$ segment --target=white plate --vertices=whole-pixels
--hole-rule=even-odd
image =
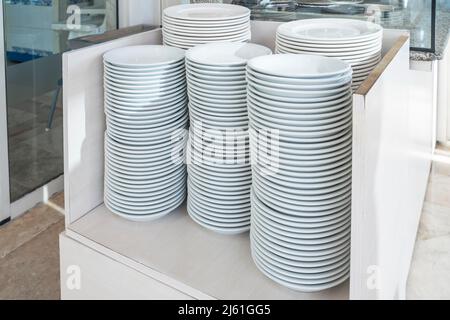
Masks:
[[[338,58],[342,60],[347,61],[361,60],[376,56],[378,56],[381,52],[381,48],[379,48],[355,52],[324,52],[317,50],[306,50],[298,48],[294,48],[278,44],[276,50],[279,53],[285,53],[317,55],[332,57]]]
[[[246,69],[246,65],[229,65],[231,66],[223,65],[207,65],[194,62],[195,61],[186,60],[186,68],[189,69],[194,72],[200,72],[200,73],[204,72],[208,73],[209,72],[220,72],[219,75],[240,75],[244,74],[245,76]]]
[[[352,103],[352,99],[342,99],[343,102],[337,104],[333,106],[328,107],[308,108],[295,108],[295,106],[290,108],[281,106],[275,106],[271,104],[265,103],[251,95],[248,95],[248,103],[258,108],[258,111],[267,116],[273,116],[277,118],[284,119],[298,120],[315,119],[325,119],[341,113],[342,110],[346,110]]]
[[[352,75],[347,72],[337,76],[328,78],[308,79],[293,78],[289,78],[282,76],[277,76],[261,73],[248,67],[246,72],[255,78],[268,82],[271,82],[282,85],[284,84],[293,85],[305,86],[320,85],[328,85],[347,81],[347,79]]]
[[[211,94],[210,92],[200,89],[200,90],[196,87],[189,86],[187,89],[189,98],[194,97],[201,101],[208,103],[227,103],[230,105],[240,104],[246,102],[246,94],[233,94],[229,95],[225,94]]]
[[[351,19],[307,19],[294,21],[280,25],[277,32],[291,38],[302,39],[320,42],[340,42],[361,41],[373,38],[379,37],[383,30],[381,26],[370,22]]]
[[[351,218],[351,209],[349,205],[338,209],[335,213],[325,217],[310,217],[306,218],[300,217],[293,221],[294,217],[289,217],[289,219],[284,219],[282,214],[277,213],[276,215],[271,214],[271,210],[266,210],[264,205],[258,200],[257,203],[253,203],[256,200],[252,197],[253,210],[266,220],[266,223],[271,225],[276,228],[290,232],[299,232],[299,230],[303,230],[305,232],[313,232],[316,230],[327,230],[334,229],[336,224]]]
[[[167,115],[162,116],[158,117],[156,116],[152,119],[148,119],[144,121],[138,122],[130,120],[125,120],[120,118],[114,117],[110,111],[106,110],[104,111],[107,116],[107,124],[112,125],[116,129],[124,132],[125,133],[127,132],[135,134],[138,133],[146,133],[150,132],[154,133],[158,131],[162,127],[164,127],[179,120],[179,119],[183,118],[187,111],[187,107],[182,107]]]
[[[178,81],[183,80],[185,73],[183,72],[179,74],[169,76],[169,77],[156,78],[148,80],[143,80],[145,81],[138,80],[134,77],[130,80],[119,80],[113,75],[108,74],[108,72],[105,72],[104,81],[108,83],[113,86],[126,89],[135,88],[139,88],[141,89],[149,86],[164,85],[168,83],[174,82]]]
[[[196,165],[189,165],[188,168],[189,171],[193,176],[197,175],[206,179],[217,181],[217,183],[225,183],[223,184],[229,183],[238,186],[247,185],[251,184],[251,172],[250,167],[247,172],[242,173],[244,174],[239,174],[232,176],[229,174],[214,172],[208,170]]]
[[[295,270],[289,268],[304,268],[301,273],[316,273],[317,267],[320,270],[326,270],[332,267],[340,262],[344,259],[346,259],[350,252],[349,248],[345,248],[337,257],[326,260],[320,261],[299,261],[285,258],[275,254],[267,249],[256,241],[252,239],[251,244],[252,249],[256,249],[259,255],[266,257],[273,263],[281,267],[288,268],[288,270]]]
[[[123,215],[123,217],[136,219],[140,217],[146,221],[154,220],[170,213],[182,203],[183,203],[186,197],[185,193],[179,195],[171,199],[167,199],[167,202],[163,206],[155,207],[147,206],[149,207],[143,207],[139,209],[135,208],[138,206],[129,205],[131,206],[125,206],[115,203],[114,200],[109,197],[107,193],[105,195],[105,205],[114,213]],[[145,216],[145,220],[143,216]]]
[[[179,27],[193,28],[197,29],[202,28],[226,28],[239,25],[245,24],[250,25],[250,16],[245,16],[238,18],[233,18],[222,20],[209,20],[205,21],[201,20],[193,20],[191,19],[187,20],[171,17],[163,13],[162,20],[165,25],[170,24],[168,25],[173,25]]]
[[[310,99],[311,98],[324,99],[328,97],[337,95],[341,94],[345,92],[350,92],[351,81],[348,82],[337,88],[329,89],[318,88],[315,90],[311,88],[310,89],[306,88],[303,91],[302,88],[293,89],[289,88],[284,89],[280,88],[275,88],[270,86],[262,85],[256,82],[252,81],[250,77],[247,79],[249,80],[248,84],[253,87],[253,89],[259,92],[272,96],[275,101],[278,96],[296,98],[306,98]]]
[[[132,46],[111,50],[104,55],[104,60],[116,66],[123,67],[128,67],[132,68],[137,67],[151,67],[162,66],[178,62],[184,59],[185,53],[183,50],[176,48],[158,45],[147,45],[143,46]]]
[[[276,82],[274,78],[270,81],[265,80],[255,75],[251,69],[248,69],[247,76],[247,81],[252,83],[271,88],[279,89],[292,90],[325,90],[329,90],[341,88],[346,85],[350,83],[352,79],[351,75],[346,76],[336,80],[332,83],[317,83],[319,84],[309,83],[301,84],[292,82],[290,83],[282,83]]]
[[[280,55],[274,55],[258,57],[251,60],[248,63],[249,68],[261,73],[269,75],[301,79],[318,78],[328,78],[337,76],[351,72],[351,67],[346,63],[337,59],[313,55],[278,54]]]
[[[211,113],[215,115],[220,115],[226,117],[244,117],[248,119],[247,110],[245,104],[238,104],[232,107],[221,105],[217,105],[213,106],[204,102],[200,102],[191,97],[190,101],[191,103],[191,107],[200,109],[198,110],[205,113]]]
[[[348,63],[359,63],[362,61],[373,59],[380,56],[381,50],[376,50],[370,51],[366,53],[358,55],[349,55],[338,53],[322,53],[318,52],[304,51],[297,49],[290,49],[292,48],[278,46],[275,51],[279,54],[296,54],[315,55],[326,56],[332,58],[337,58]]]
[[[273,267],[268,265],[260,260],[258,256],[255,256],[253,252],[252,253],[253,259],[256,265],[261,272],[276,282],[290,289],[306,293],[311,293],[316,292],[323,291],[327,289],[335,287],[344,282],[348,279],[349,275],[350,268],[348,267],[343,271],[339,273],[332,277],[330,277],[320,280],[309,280],[299,279],[287,276],[283,273]]]
[[[105,99],[105,109],[109,110],[113,115],[115,117],[131,120],[142,121],[146,121],[147,119],[151,119],[160,117],[165,114],[168,114],[169,112],[173,112],[179,109],[186,109],[188,104],[186,95],[185,97],[182,96],[177,100],[171,103],[169,103],[164,107],[145,106],[137,107],[124,106],[111,103]]]
[[[134,67],[129,66],[125,67],[113,64],[105,60],[104,61],[104,70],[112,73],[121,74],[136,75],[138,76],[144,74],[164,74],[176,72],[184,65],[184,61],[182,59],[176,62],[154,66],[147,67],[138,65]]]
[[[323,190],[323,192],[331,191],[328,193],[313,195],[304,195],[280,194],[280,192],[274,192],[277,190],[269,187],[258,179],[254,179],[253,183],[258,191],[257,193],[265,197],[266,201],[270,201],[273,203],[278,202],[282,203],[281,208],[292,209],[292,206],[299,206],[299,207],[317,204],[318,205],[330,205],[339,201],[352,190],[350,187],[351,179],[349,178],[346,180],[348,181],[327,190]],[[260,190],[268,191],[264,193]],[[271,196],[266,198],[267,194]],[[300,188],[303,186],[299,185],[298,187]]]
[[[207,212],[203,211],[201,207],[197,206],[192,207],[189,201],[188,202],[188,209],[194,212],[195,212],[195,216],[200,216],[198,217],[202,218],[222,224],[226,225],[228,227],[232,227],[232,225],[238,226],[238,227],[243,225],[248,226],[250,223],[250,214],[244,215],[240,218],[231,218],[226,216],[228,215],[221,215],[220,217],[216,215],[211,215]]]
[[[193,81],[191,76],[187,75],[188,84],[191,89],[200,90],[206,93],[216,94],[221,94],[232,95],[241,94],[245,95],[246,91],[246,83],[241,83],[234,85],[223,85],[221,84],[217,85],[212,83],[208,84],[201,82],[197,81]]]
[[[242,198],[228,197],[220,196],[222,197],[213,196],[209,193],[205,192],[189,180],[188,181],[188,186],[190,197],[200,200],[212,205],[217,205],[224,206],[232,210],[237,210],[241,208],[250,208],[250,195]]]
[[[309,131],[310,127],[331,125],[346,118],[350,115],[352,111],[352,107],[351,103],[348,103],[341,108],[336,112],[331,113],[327,114],[322,114],[318,117],[312,116],[303,116],[305,115],[295,116],[289,113],[286,117],[278,116],[283,114],[280,109],[279,113],[269,112],[260,107],[259,105],[255,104],[249,99],[249,115],[251,111],[251,113],[257,116],[259,120],[269,121],[275,125],[285,126],[286,129],[292,126],[301,128]],[[279,127],[273,126],[269,128],[275,128],[284,129],[284,127]]]
[[[302,239],[302,236],[306,235],[306,236],[310,235],[313,236],[322,235],[328,232],[336,230],[350,223],[351,217],[350,210],[337,219],[332,221],[325,226],[316,227],[312,224],[308,223],[297,225],[294,227],[290,226],[286,226],[278,222],[271,219],[270,215],[264,212],[254,205],[252,209],[252,213],[263,225],[267,227],[274,232],[291,238],[297,238]]]
[[[344,253],[348,252],[350,248],[349,244],[345,242],[333,248],[325,250],[309,251],[302,251],[298,250],[293,254],[285,253],[287,252],[281,250],[274,244],[258,235],[255,231],[251,230],[250,235],[251,243],[257,243],[259,247],[264,247],[268,251],[282,258],[287,259],[291,261],[298,261],[310,263],[326,263],[331,260],[336,259],[340,259]]]
[[[364,41],[353,43],[343,43],[326,42],[318,43],[310,42],[298,39],[289,38],[281,34],[276,34],[276,41],[289,46],[304,48],[308,50],[314,49],[328,51],[328,50],[333,51],[349,51],[358,50],[364,48],[379,46],[382,42],[382,37],[376,38],[372,40],[368,41]]]
[[[114,207],[105,202],[106,207],[112,212],[117,215],[125,219],[136,222],[147,222],[155,220],[163,217],[171,213],[184,202],[184,199],[180,199],[179,201],[175,202],[170,206],[169,205],[167,210],[156,214],[145,215],[127,214],[117,211]]]
[[[212,33],[199,33],[187,30],[179,31],[181,30],[175,30],[165,27],[162,31],[164,37],[168,37],[174,40],[179,39],[177,40],[206,41],[213,41],[222,39],[224,40],[239,37],[244,35],[248,35],[250,31],[248,25],[242,28],[226,31],[220,31]]]
[[[261,242],[265,244],[267,248],[274,248],[278,251],[295,256],[299,255],[301,256],[308,252],[313,256],[316,255],[322,255],[326,252],[333,253],[336,251],[336,248],[341,248],[341,245],[347,245],[350,238],[350,229],[343,231],[339,234],[321,241],[315,241],[314,240],[315,244],[305,244],[291,245],[286,243],[280,239],[272,236],[262,230],[259,225],[255,222],[252,226],[251,232],[255,237],[258,236]],[[269,242],[271,246],[268,246]]]
[[[159,72],[150,71],[134,72],[123,72],[105,68],[104,72],[118,81],[124,80],[127,81],[137,81],[137,82],[141,81],[143,82],[148,81],[159,80],[184,74],[185,66],[183,62],[179,67]]]
[[[133,192],[137,194],[144,193],[158,192],[165,189],[171,185],[179,183],[185,183],[187,174],[185,168],[180,168],[179,170],[174,172],[171,174],[159,179],[153,180],[151,186],[146,182],[137,183],[136,181],[123,179],[116,177],[105,175],[105,180],[108,180],[109,185],[114,185],[117,189],[123,192]]]
[[[195,176],[190,176],[189,179],[198,186],[200,185],[201,186],[205,189],[211,190],[211,193],[218,194],[224,194],[234,196],[242,195],[246,196],[249,194],[251,186],[250,185],[240,188],[235,188],[234,186],[230,186],[224,185],[224,186],[213,184],[208,181],[204,180],[203,181],[201,177],[198,177],[194,175]]]
[[[191,214],[188,209],[188,213],[189,213],[192,220],[200,225],[205,228],[220,234],[227,235],[237,235],[243,233],[248,232],[250,228],[250,225],[245,226],[240,228],[234,228],[218,227],[211,225],[200,218],[194,214]]]
[[[238,214],[247,213],[250,215],[251,208],[250,203],[238,206],[236,205],[232,207],[227,205],[217,205],[206,202],[197,197],[193,196],[192,190],[187,192],[190,200],[189,200],[193,205],[201,207],[204,211],[211,211],[222,214],[234,214],[232,215]]]
[[[211,198],[220,199],[224,199],[228,200],[232,199],[237,201],[246,200],[250,203],[250,189],[246,191],[237,193],[235,192],[228,192],[222,191],[212,188],[209,187],[209,186],[202,183],[195,179],[195,178],[190,177],[188,178],[190,182],[190,183],[196,187],[202,194],[206,194],[210,196]],[[237,215],[236,217],[233,218],[237,218]]]
[[[196,74],[190,73],[189,71],[186,73],[187,83],[207,85],[214,86],[221,86],[225,88],[229,88],[231,90],[235,87],[241,87],[239,88],[245,87],[247,83],[245,78],[242,78],[242,80],[236,81],[227,81],[227,79],[219,80],[205,79],[199,78]]]
[[[305,216],[299,215],[292,215],[286,214],[278,210],[280,208],[273,209],[265,204],[260,200],[254,189],[251,197],[252,205],[257,206],[260,211],[265,213],[269,217],[275,221],[281,226],[290,226],[294,228],[300,227],[304,227],[305,224],[309,224],[312,226],[321,226],[319,227],[327,226],[334,223],[337,220],[342,219],[342,217],[350,214],[351,210],[351,199],[341,205],[322,213],[321,215],[313,215],[309,214]]]
[[[185,185],[184,181],[180,181],[167,187],[167,189],[161,189],[161,190],[145,194],[137,194],[133,192],[123,192],[116,189],[114,185],[109,182],[109,180],[105,179],[105,188],[112,199],[118,203],[143,205],[147,205],[159,203],[164,202],[168,198],[185,191]]]
[[[248,83],[247,88],[248,93],[251,93],[259,97],[261,97],[273,102],[277,101],[278,102],[295,104],[299,105],[299,109],[303,104],[310,105],[316,103],[323,103],[334,102],[334,101],[348,96],[349,92],[347,89],[337,94],[331,96],[327,96],[320,98],[314,97],[306,98],[308,97],[303,98],[293,97],[286,97],[280,96],[274,97],[270,94],[267,94],[258,90],[252,86],[252,83]]]
[[[216,66],[225,66],[244,65],[251,59],[260,56],[269,55],[272,53],[270,49],[260,45],[249,43],[212,43],[210,44],[201,45],[191,49],[186,52],[186,59],[195,63],[200,64]]]
[[[350,230],[350,219],[348,219],[342,223],[341,222],[342,226],[338,227],[334,230],[327,232],[320,233],[314,234],[298,234],[286,233],[290,236],[285,235],[285,230],[280,232],[280,231],[270,226],[267,222],[267,220],[260,219],[258,214],[252,211],[252,215],[251,222],[254,227],[259,229],[259,231],[276,239],[287,246],[292,245],[301,245],[311,243],[313,243],[319,239],[322,240],[333,237],[336,235],[341,233],[345,230]],[[295,234],[295,238],[290,238],[291,234],[293,237]],[[348,257],[348,253],[346,256]],[[347,258],[347,262],[349,261]]]
[[[245,17],[250,17],[250,10],[242,6],[212,3],[203,3],[201,4],[191,4],[172,6],[164,10],[163,14],[168,17],[190,21],[220,21],[233,19],[237,19]]]
[[[180,42],[190,44],[204,43],[213,42],[220,42],[218,41],[227,42],[232,42],[242,38],[249,39],[251,35],[250,30],[245,30],[241,32],[234,33],[221,33],[214,35],[193,35],[187,32],[183,33],[173,33],[163,28],[162,33],[164,39],[175,42]]]
[[[190,64],[189,61],[186,65],[186,70],[192,74],[194,74],[198,77],[203,77],[203,78],[207,77],[212,80],[213,76],[215,81],[225,79],[231,81],[235,81],[239,79],[245,78],[246,74],[246,69],[241,67],[237,68],[229,67],[231,68],[225,67],[217,67],[219,68],[212,67],[211,69],[205,68],[205,66],[198,64],[199,65]]]
[[[246,32],[249,28],[249,22],[245,19],[237,23],[233,22],[233,24],[229,25],[215,25],[210,24],[206,25],[198,25],[191,24],[181,25],[166,17],[163,17],[163,29],[168,32],[173,33],[188,33],[196,35],[214,35],[227,33],[242,32]]]
[[[347,113],[345,117],[331,124],[324,121],[317,126],[299,127],[289,124],[285,121],[280,120],[278,124],[273,121],[263,119],[261,115],[257,115],[252,109],[249,109],[249,119],[251,124],[260,128],[269,128],[272,130],[279,130],[278,134],[281,140],[286,137],[297,138],[311,138],[313,139],[326,137],[337,133],[348,127],[352,119],[352,115],[351,111]]]
[[[306,44],[298,41],[288,40],[281,37],[277,37],[276,42],[276,46],[283,47],[300,50],[301,51],[307,51],[321,53],[325,55],[329,54],[338,53],[350,55],[352,54],[356,55],[365,53],[369,51],[381,51],[382,47],[382,43],[381,39],[370,43],[362,43],[358,46],[349,47],[345,46],[339,47],[323,47],[322,45],[316,46],[313,44]]]
[[[236,35],[224,36],[218,37],[204,38],[194,37],[196,38],[185,37],[181,37],[176,35],[163,32],[163,40],[168,43],[172,45],[176,44],[177,45],[191,46],[195,46],[212,42],[225,42],[223,41],[232,42],[245,42],[251,39],[251,33],[249,32]]]

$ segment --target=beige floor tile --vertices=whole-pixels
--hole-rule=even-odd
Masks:
[[[410,272],[407,290],[407,299],[450,299],[450,236],[443,236],[425,240],[417,240],[413,261]]]
[[[59,221],[40,234],[35,237],[0,260],[0,299],[30,299],[45,300],[60,299],[59,272],[59,251],[58,236],[64,229],[64,221]]]
[[[425,202],[421,218],[418,234],[418,240],[425,240],[430,239],[436,237],[446,236],[450,236],[450,207],[442,206],[434,204],[427,202]]]
[[[0,227],[0,258],[4,257],[8,254],[29,241],[54,224],[61,221],[65,218],[61,213],[49,206],[43,205],[41,204],[28,212],[18,219],[14,220],[8,224]],[[63,198],[63,194],[58,194],[50,201],[61,204],[61,198]]]

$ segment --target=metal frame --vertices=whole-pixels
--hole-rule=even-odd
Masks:
[[[9,173],[8,148],[7,110],[6,89],[6,73],[4,43],[3,4],[3,0],[0,0],[0,224],[10,218],[11,215],[10,210],[10,196]]]
[[[436,49],[436,14],[437,4],[436,0],[431,0],[431,47],[429,48],[413,47],[409,48],[414,51],[426,52],[435,53]]]
[[[0,226],[17,217],[40,202],[46,203],[52,194],[63,190],[63,184],[64,174],[29,193],[13,203],[11,203],[10,194],[9,164],[8,132],[7,109],[6,84],[6,69],[4,31],[4,24],[3,15],[4,11],[3,0],[0,0]],[[120,14],[120,3],[125,1],[128,6],[129,0],[117,0],[117,29],[122,18],[124,17]]]

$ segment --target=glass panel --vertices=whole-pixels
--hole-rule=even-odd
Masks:
[[[63,173],[63,146],[61,53],[77,47],[80,37],[103,33],[117,27],[117,0],[7,0],[3,2],[4,18],[7,95],[9,153],[11,201],[14,201],[59,176]]]
[[[335,0],[288,0],[284,1],[276,0],[232,0],[231,3],[242,5],[246,6],[252,10],[252,19],[259,20],[288,21],[302,19],[326,17],[328,18],[339,17],[357,19],[375,22],[382,25],[386,28],[391,28],[406,29],[411,31],[411,46],[415,48],[426,50],[432,50],[434,47],[432,5],[434,1],[426,0],[371,0],[341,1],[344,4],[339,4],[340,1]]]

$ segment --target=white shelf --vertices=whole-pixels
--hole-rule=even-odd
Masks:
[[[349,299],[349,288],[347,282],[333,289],[314,294],[297,292],[283,287],[264,276],[256,267],[251,258],[249,237],[248,233],[235,236],[228,236],[217,234],[201,227],[194,223],[187,214],[184,205],[170,215],[158,220],[146,223],[139,223],[127,221],[111,213],[105,206],[101,205],[70,226],[70,230],[82,235],[90,240],[142,265],[199,291],[211,297],[221,299]]]

